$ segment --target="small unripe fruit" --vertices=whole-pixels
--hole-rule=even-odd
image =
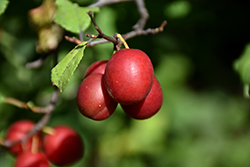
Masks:
[[[98,61],[97,61],[90,65],[86,71],[85,75],[84,79],[85,78],[91,74],[96,73],[104,74],[107,62],[109,61],[107,60],[100,60]]]
[[[105,86],[110,96],[117,102],[124,105],[134,104],[139,102],[145,99],[151,88],[153,83],[154,77],[154,70],[151,61],[147,55],[143,51],[136,49],[121,49],[114,54],[110,59],[107,64],[106,69],[104,74]]]
[[[83,143],[79,135],[71,128],[67,126],[61,125],[53,128],[53,134],[46,134],[43,141],[43,147],[45,156],[47,157],[49,161],[55,165],[60,166],[62,166],[71,165],[83,157]]]
[[[103,74],[97,73],[90,75],[84,79],[79,88],[77,95],[77,102],[78,108],[82,115],[95,120],[103,120],[109,117],[115,110],[117,106],[116,102],[112,100],[104,86],[103,81]]]
[[[35,125],[36,124],[32,121],[28,120],[21,120],[14,123],[8,128],[5,139],[9,141],[14,141],[22,139]],[[27,142],[23,144],[23,148],[21,144],[21,143],[14,145],[8,148],[8,150],[12,155],[17,156],[24,152],[29,152],[31,151],[32,143],[33,138],[31,136],[31,138],[27,140]],[[39,139],[38,144],[39,145],[35,146],[39,148],[33,148],[36,150],[39,150],[40,143],[41,141],[41,135],[39,134],[37,134],[38,139]]]
[[[27,152],[28,153],[23,153],[17,157],[17,158],[15,162],[14,167],[50,167],[50,166],[46,158],[43,154],[39,153],[35,153]]]
[[[161,107],[162,105],[163,99],[163,95],[162,90],[160,84],[156,78],[154,78],[154,82],[149,94],[147,96],[144,100],[136,104],[132,105],[121,105],[121,106],[125,112],[127,114],[131,117],[135,119],[146,119],[151,117],[157,113]]]

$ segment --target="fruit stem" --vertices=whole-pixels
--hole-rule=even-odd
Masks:
[[[55,133],[55,132],[54,128],[48,126],[44,126],[42,130],[43,132],[47,134],[54,135]]]
[[[33,153],[38,153],[39,149],[38,151],[39,145],[39,139],[38,135],[34,135],[32,138],[32,142],[31,151]]]
[[[116,36],[118,38],[122,41],[123,44],[126,49],[129,49],[129,47],[125,40],[122,36],[122,35],[118,33]]]

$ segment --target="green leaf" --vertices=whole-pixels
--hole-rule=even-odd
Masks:
[[[0,3],[0,15],[3,14],[6,9],[9,2],[8,0],[1,0]]]
[[[86,13],[89,11],[98,12],[99,10],[99,8],[95,7],[79,7],[78,4],[70,2],[69,0],[57,0],[56,2],[57,8],[58,6],[55,18],[55,22],[60,25],[67,30],[74,33],[80,33],[80,32],[85,30],[90,25],[91,19],[90,19],[88,14]]]
[[[235,61],[233,65],[235,71],[238,72],[239,75],[244,85],[243,93],[244,93],[245,98],[250,98],[249,92],[250,88],[250,43],[248,43],[245,47],[244,51],[243,52],[240,57],[236,60]]]
[[[240,57],[240,58],[235,61],[234,64],[234,68],[238,73],[240,75],[241,79],[244,84],[250,84],[250,43],[246,45],[243,53]]]
[[[61,93],[64,90],[68,83],[71,77],[78,66],[81,60],[84,55],[83,52],[86,47],[87,43],[88,42],[82,42],[82,43],[78,45],[67,54],[52,70],[51,76],[51,80],[54,86],[55,84],[60,90]]]

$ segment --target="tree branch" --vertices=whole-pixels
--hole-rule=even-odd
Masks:
[[[65,39],[70,42],[74,43],[78,45],[78,44],[82,43],[82,41],[75,37],[73,37],[65,36]]]
[[[53,54],[56,58],[58,54],[58,48],[61,43],[62,42],[60,42],[57,48],[54,49],[49,51],[50,52],[44,53],[46,54],[42,57],[32,62],[30,62],[26,63],[26,68],[30,68],[30,69],[34,68],[38,68],[41,67],[46,59]]]
[[[143,30],[145,26],[147,20],[149,16],[148,12],[145,6],[144,0],[133,0],[136,2],[138,10],[141,16],[141,17],[135,25],[133,26],[134,30],[123,35],[122,35],[125,40],[126,40],[133,37],[142,35],[155,34],[159,32],[163,31],[163,30],[167,23],[168,22],[164,21],[163,22],[160,26],[160,27],[153,29],[149,28],[145,30]],[[115,38],[107,36],[104,34],[103,33],[97,25],[92,15],[92,13],[91,11],[88,13],[95,27],[99,34],[103,39],[96,41],[92,41],[87,44],[87,46],[91,47],[95,45],[105,43],[112,42],[117,45],[119,43],[118,42]],[[102,6],[118,2],[123,2],[123,0],[111,0],[110,1],[104,0],[97,1],[99,2],[90,5],[91,7],[96,6]],[[65,36],[65,39],[78,45],[79,44],[83,42],[75,37],[71,37]],[[88,38],[92,36],[87,34]],[[126,0],[124,0],[124,1],[128,1]]]
[[[99,0],[99,1],[95,3],[88,6],[89,7],[101,7],[107,5],[115,4],[116,3],[124,2],[133,1],[131,0]]]
[[[135,0],[135,1],[137,5],[138,10],[141,16],[141,17],[138,21],[133,27],[135,30],[143,30],[146,24],[147,20],[149,17],[148,11],[147,10],[145,6],[144,0]]]
[[[113,44],[118,44],[118,41],[113,37],[108,36],[104,34],[96,23],[94,18],[93,17],[93,12],[91,11],[89,11],[88,14],[90,16],[91,20],[94,25],[95,28],[98,32],[100,37],[101,37],[109,41],[115,43]]]
[[[26,63],[26,68],[30,68],[30,69],[34,68],[38,68],[42,66],[47,57],[51,55],[53,52],[54,51],[51,51],[47,53],[42,57],[32,62],[30,62]]]
[[[38,132],[42,130],[43,126],[45,126],[49,120],[51,115],[51,113],[46,113],[38,123],[27,133],[24,137],[19,140],[12,141],[6,140],[1,142],[0,144],[6,147],[11,147],[17,144],[22,143],[26,143],[29,138],[33,136],[38,133]]]
[[[165,26],[166,26],[167,22],[168,21],[163,21],[161,25],[157,28],[153,29],[151,28],[145,29],[147,30],[143,30],[137,29],[139,30],[132,31],[123,35],[124,40],[125,39],[129,39],[136,36],[147,35],[151,34],[155,34],[163,31]]]
[[[23,102],[17,99],[10,97],[4,97],[2,98],[2,102],[13,105],[17,107],[25,109],[30,110],[35,113],[50,113],[53,109],[54,111],[55,104],[58,98],[58,94],[57,90],[55,90],[52,95],[52,97],[49,103],[46,107],[42,107],[36,106],[31,102]]]
[[[149,17],[148,11],[145,5],[145,4],[144,0],[134,0],[136,4],[141,17],[138,21],[133,27],[133,29],[138,30],[143,30],[146,24],[147,20]],[[99,1],[95,3],[88,6],[89,7],[99,7],[112,4],[116,3],[132,1],[133,0],[99,0]]]
[[[46,125],[49,120],[51,116],[51,114],[55,107],[55,105],[58,99],[59,93],[57,89],[53,92],[50,101],[46,107],[37,107],[37,106],[30,108],[28,104],[12,98],[8,98],[7,101],[8,102],[12,102],[8,104],[17,104],[24,108],[25,107],[32,110],[34,113],[34,111],[37,113],[45,113],[43,117],[41,118],[39,122],[37,122],[35,126],[21,139],[19,140],[12,141],[4,140],[6,141],[1,141],[0,144],[6,147],[10,147],[17,144],[27,142],[28,139],[33,136],[37,133],[42,130],[42,128]],[[6,98],[5,101],[3,102],[6,102]]]
[[[147,35],[151,34],[155,34],[163,31],[165,26],[166,26],[167,22],[168,21],[163,21],[163,22],[159,27],[154,29],[150,28],[149,28],[145,30],[135,30],[127,33],[123,35],[122,35],[125,40],[132,38],[136,36]],[[98,44],[101,44],[111,42],[105,39],[100,39],[102,40],[94,41],[93,41],[89,43],[88,44],[87,46],[91,47]]]
[[[29,105],[28,104],[28,103],[23,102],[17,99],[10,97],[3,97],[2,100],[3,103],[5,103],[13,105],[17,107],[26,109],[30,109]]]

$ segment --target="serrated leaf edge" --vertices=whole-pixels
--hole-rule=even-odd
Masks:
[[[53,75],[52,74],[55,69],[58,65],[68,54],[72,54],[72,52],[73,52],[77,49],[81,48],[87,45],[88,43],[85,41],[77,45],[63,58],[56,66],[52,68],[51,73],[51,77],[52,85],[57,86],[61,93],[63,91],[66,86],[62,88],[63,87],[58,86],[61,84],[58,84],[54,83],[52,77],[53,79]],[[79,64],[79,62],[77,66],[76,65],[74,69],[73,70],[73,74],[74,72],[78,66]],[[71,76],[68,80],[67,78],[67,84],[65,85],[67,85],[71,78]],[[69,60],[71,60],[75,57],[73,57]],[[81,57],[80,61],[81,61],[82,59]],[[65,69],[63,72],[64,74]],[[60,83],[60,81],[57,82]]]

